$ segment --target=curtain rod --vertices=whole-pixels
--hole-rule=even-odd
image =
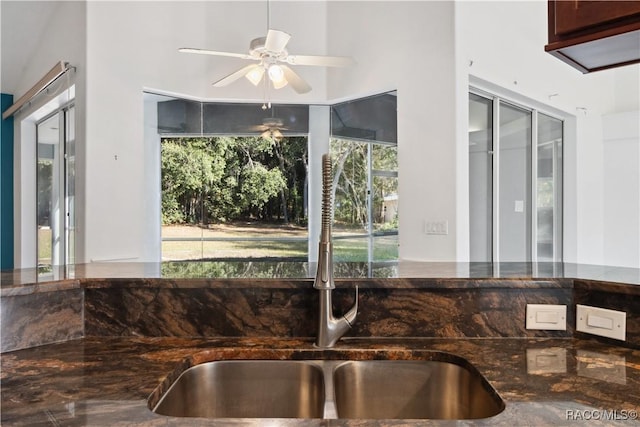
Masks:
[[[25,104],[39,93],[45,89],[59,77],[70,69],[68,62],[60,61],[55,64],[56,65],[30,89],[3,113],[2,118],[5,119],[13,115]]]

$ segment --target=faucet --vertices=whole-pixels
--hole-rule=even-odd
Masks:
[[[347,313],[339,317],[334,317],[332,301],[332,291],[335,287],[333,276],[331,233],[332,211],[332,180],[331,159],[329,154],[323,154],[322,159],[322,225],[320,237],[316,278],[313,287],[320,291],[319,314],[319,325],[316,346],[323,348],[330,348],[350,329],[357,315],[358,305],[358,289],[356,285],[355,303]]]

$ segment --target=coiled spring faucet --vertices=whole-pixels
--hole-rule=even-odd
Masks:
[[[323,154],[322,159],[322,225],[319,244],[317,271],[314,283],[314,288],[319,290],[320,294],[319,325],[316,346],[323,348],[333,347],[338,340],[350,329],[357,315],[358,305],[358,290],[356,286],[355,303],[347,313],[339,317],[334,317],[332,301],[332,291],[335,287],[333,276],[331,233],[332,221],[332,175],[331,158],[329,154]]]

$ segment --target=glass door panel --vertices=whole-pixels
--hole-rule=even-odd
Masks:
[[[537,222],[536,243],[537,261],[542,262],[560,261],[562,257],[561,245],[562,223],[561,203],[562,199],[562,155],[563,121],[539,113],[538,120],[536,201],[537,213]]]
[[[66,227],[65,264],[69,265],[75,263],[75,226],[76,222],[75,209],[75,187],[76,165],[75,149],[76,145],[75,136],[75,107],[71,106],[66,112],[65,117],[65,194],[66,220]]]
[[[37,244],[38,267],[40,274],[49,274],[54,266],[69,265],[75,262],[75,139],[75,108],[71,106],[60,110],[36,125],[37,145]]]
[[[64,224],[64,218],[61,219],[61,178],[60,145],[61,136],[60,123],[60,112],[37,124],[37,216],[38,240],[37,244],[38,258],[38,265],[42,273],[50,272],[52,265],[60,265],[62,258],[63,242],[61,238],[61,224]]]
[[[498,256],[500,262],[525,261],[531,261],[531,152],[532,130],[532,112],[501,102],[499,108],[499,168],[498,172],[499,198],[498,218],[499,236],[499,252]]]
[[[469,202],[470,216],[470,262],[492,262],[493,209],[492,205],[493,197],[493,100],[473,94],[470,94],[469,105],[469,192],[470,198]]]

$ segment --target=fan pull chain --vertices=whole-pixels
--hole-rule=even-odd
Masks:
[[[269,83],[269,79],[265,76],[263,77],[263,81],[264,101],[262,106],[262,110],[266,110],[267,108],[271,109],[271,103],[269,97],[269,86],[268,88]]]

